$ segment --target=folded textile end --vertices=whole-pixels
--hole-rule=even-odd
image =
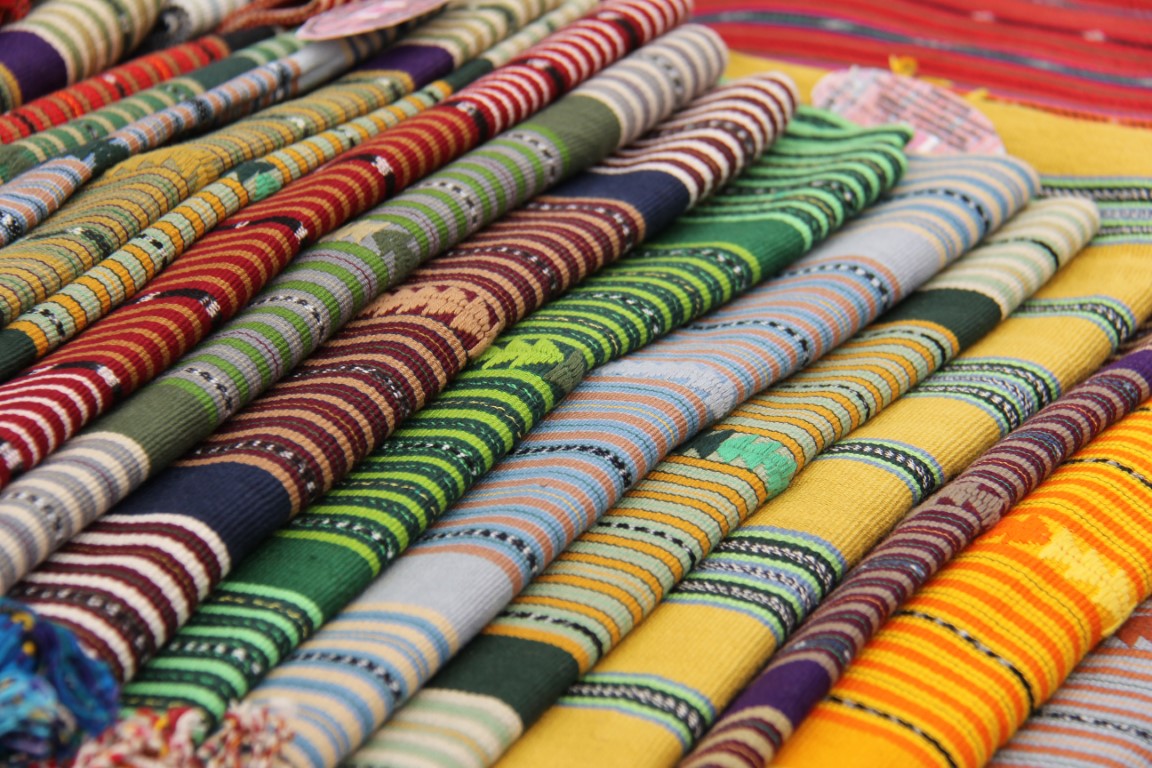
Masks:
[[[84,739],[97,735],[115,721],[118,686],[107,665],[86,655],[70,632],[40,617],[16,601],[0,597],[0,758],[5,764],[69,758]]]

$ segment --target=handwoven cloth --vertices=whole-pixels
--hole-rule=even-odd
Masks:
[[[467,88],[451,100],[370,141],[222,225],[151,286],[150,290],[38,366],[32,374],[0,389],[0,436],[11,450],[1,451],[0,481],[36,464],[49,452],[118,399],[160,374],[207,334],[237,312],[311,240],[323,235],[480,143],[501,128],[515,123],[578,82],[684,18],[684,6],[659,0],[610,3]],[[165,463],[194,445],[200,435],[170,452]],[[74,402],[84,402],[85,411],[74,409]]]
[[[211,89],[244,73],[299,51],[306,44],[290,33],[275,36],[265,40],[263,35],[225,58],[94,110],[77,116],[61,125],[49,128],[0,147],[0,182],[7,181],[45,161],[81,147],[102,138],[142,118],[196,97]]]
[[[0,116],[0,144],[6,144],[63,123],[171,79],[185,74],[228,56],[233,49],[226,37],[206,36],[195,41],[174,46],[133,60],[51,94],[31,101]]]
[[[1024,720],[1050,697],[1074,667],[1101,639],[1115,631],[1152,589],[1152,409],[1141,407],[1109,428],[1064,463],[1027,498],[940,571],[882,627],[778,754],[780,765],[826,765],[851,753],[855,766],[983,766]]]
[[[295,180],[407,118],[437,104],[590,10],[593,0],[571,0],[509,41],[407,98],[267,155],[243,162],[184,201],[73,282],[16,318],[0,334],[0,377],[14,374],[113,310],[137,292],[214,227],[244,207],[268,197]],[[520,0],[487,0],[469,7],[466,12],[447,12],[396,46],[410,56],[416,45],[436,46],[450,54],[454,65],[463,63],[546,9],[545,3]],[[345,81],[370,77],[384,83],[391,74],[361,69]]]
[[[136,155],[154,149],[195,129],[212,127],[307,91],[325,82],[363,58],[382,49],[397,34],[392,30],[357,37],[309,44],[293,54],[232,79],[195,98],[147,116],[103,138],[41,164],[0,186],[0,247],[32,232],[93,178]],[[36,270],[35,259],[0,251],[0,258],[33,273],[26,281],[46,280],[51,291],[77,274],[77,268],[56,275],[52,270]],[[184,196],[196,190],[195,185],[209,182],[221,158],[217,156],[202,169],[203,159],[197,156],[193,164],[179,168],[193,186]],[[121,166],[119,173],[111,175],[104,181],[119,188],[129,183],[128,177],[139,172],[141,164],[152,166],[152,157]],[[293,134],[292,127],[305,131],[308,121],[302,118],[295,127],[291,120],[279,120],[281,140],[267,149],[276,149],[302,137]],[[99,192],[93,190],[76,202],[81,209],[91,205],[93,193],[99,200]],[[7,265],[1,273],[5,283],[15,282],[14,265]],[[7,285],[4,294],[21,294],[21,285]],[[43,299],[41,290],[23,288],[36,301]],[[250,120],[228,128],[226,132],[246,129]],[[267,120],[264,113],[251,121]],[[167,151],[179,157],[180,149]],[[10,305],[13,299],[0,294]]]
[[[914,0],[833,0],[803,7],[780,0],[758,0],[753,4],[724,0],[700,0],[696,6],[696,20],[714,27],[735,50],[817,63],[833,68],[860,65],[888,68],[892,58],[913,60],[921,75],[949,80],[966,89],[987,88],[998,96],[1065,111],[1081,109],[1096,119],[1102,114],[1148,123],[1152,118],[1152,103],[1146,95],[1152,86],[1152,18],[1145,8],[1129,3],[1093,8],[1086,4],[1039,5],[1011,0],[987,0],[977,5],[968,0],[942,0],[927,6]]]
[[[1124,768],[1152,763],[1152,749],[1149,744],[1152,722],[1148,705],[1147,681],[1152,675],[1152,655],[1148,650],[1152,637],[1152,602],[1146,600],[1113,635],[1098,646],[1081,662],[1050,699],[1036,710],[1020,730],[998,751],[989,765],[995,768],[1045,768],[1056,765],[1071,768]]]
[[[793,474],[827,446],[862,424],[990,330],[1083,246],[1097,222],[1091,203],[1035,203],[869,328],[812,365],[750,401],[669,455],[531,584],[439,677],[417,694],[358,758],[358,765],[387,765],[415,753],[438,756],[434,764],[460,766],[462,754],[469,754],[467,765],[487,766],[564,691],[647,616],[679,580],[760,505],[785,489]],[[559,717],[552,717],[549,728],[562,725]],[[874,216],[886,215],[881,205]]]
[[[268,25],[287,26],[296,26],[314,16],[344,4],[350,0],[305,0],[297,5],[288,0],[252,0],[244,6],[228,15],[217,29],[219,33]]]
[[[0,547],[12,547],[13,556],[0,559],[0,568],[18,579],[32,565],[196,443],[303,359],[381,292],[396,283],[422,260],[449,248],[506,210],[561,179],[574,159],[558,153],[560,147],[603,141],[611,147],[613,126],[571,116],[582,107],[598,117],[616,97],[589,83],[576,92],[537,129],[512,132],[493,150],[510,164],[498,194],[501,208],[470,208],[469,166],[444,169],[376,218],[364,218],[332,234],[296,259],[251,307],[180,363],[178,369],[151,385],[52,458],[52,462],[10,485],[0,497]],[[371,179],[380,195],[406,185],[431,167],[479,142],[486,132],[517,122],[646,37],[676,22],[684,7],[653,0],[617,0],[562,31],[456,97],[360,149],[359,179]],[[69,517],[43,518],[45,502]],[[308,235],[297,228],[284,233],[298,242]],[[112,487],[106,481],[113,476],[125,481]]]
[[[718,227],[679,225],[512,328],[434,403],[416,415],[358,471],[276,540],[281,554],[292,535],[323,541],[329,530],[350,532],[335,572],[385,566],[541,419],[593,368],[643,346],[770,276],[840,224],[848,211],[842,201],[826,208],[824,220],[790,220],[789,209],[813,202],[803,185],[779,184],[780,208],[765,210],[757,225],[739,215],[730,215],[729,237],[718,237]],[[356,722],[355,711],[371,711],[378,726],[462,641],[447,614],[420,611],[412,641],[396,640],[397,625],[371,609],[375,589],[392,590],[391,569],[363,595],[283,663],[247,701],[256,707],[289,698],[299,705],[292,721],[301,750],[336,756],[371,733],[373,722]],[[899,171],[900,146],[907,136],[897,131],[876,158],[888,174],[877,173],[854,204],[863,205]],[[633,172],[612,174],[634,202],[652,172],[640,164]],[[530,544],[509,527],[509,544],[545,558],[552,544]],[[369,644],[348,643],[343,627],[362,621]],[[373,561],[356,563],[358,541],[373,541]],[[611,464],[618,454],[604,446],[589,446]],[[398,625],[407,623],[411,606],[396,604]],[[480,597],[476,609],[487,612],[492,595]],[[364,586],[375,573],[358,576],[352,586]],[[568,465],[567,457],[554,457],[553,467]],[[508,589],[485,579],[496,592]],[[345,697],[345,683],[358,693]],[[517,567],[508,559],[508,578]],[[538,453],[525,443],[518,450]],[[696,174],[677,171],[689,181]],[[497,532],[490,544],[501,546]]]
[[[1031,414],[1092,371],[1152,307],[1152,298],[1140,283],[1145,271],[1138,258],[1102,258],[1089,248],[991,334],[849,436],[830,447],[797,476],[789,490],[766,504],[689,574],[653,614],[575,686],[504,759],[510,764],[539,757],[543,748],[561,752],[582,733],[597,732],[597,740],[580,748],[603,765],[668,765],[699,739],[721,709],[850,567],[910,508]],[[547,724],[552,717],[564,717],[565,728],[553,730]],[[548,740],[534,738],[535,729],[552,734]]]
[[[1092,377],[1049,406],[977,460],[945,488],[910,513],[877,549],[871,552],[770,662],[766,670],[735,702],[707,740],[707,750],[700,753],[700,764],[723,757],[727,764],[762,765],[829,690],[861,648],[897,608],[945,564],[1035,488],[1062,461],[1149,397],[1150,352],[1137,352]],[[1099,186],[1096,192],[1102,199],[1121,199],[1126,216],[1113,204],[1107,213],[1111,218],[1094,241],[1095,246],[1131,238],[1117,230],[1116,221],[1131,223],[1149,206],[1132,195],[1120,195]],[[1053,179],[1044,187],[1047,194],[1075,191],[1088,185],[1064,186]],[[1144,291],[1152,293],[1152,277],[1143,280]]]
[[[777,131],[791,109],[789,88],[769,77],[719,90],[601,167],[543,197],[412,276],[404,288],[384,296],[282,388],[278,410],[266,409],[266,424],[299,432],[296,420],[319,421],[325,431],[342,429],[332,413],[300,411],[306,401],[292,396],[298,390],[325,382],[338,400],[353,403],[376,422],[393,423],[442,388],[447,377],[490,344],[500,327],[657,231],[695,199],[748,163]],[[155,708],[189,703],[220,710],[231,698],[243,694],[310,633],[354,598],[407,543],[410,537],[387,537],[388,522],[384,520],[335,528],[334,535],[294,537],[292,529],[249,559],[239,577],[225,582],[183,635],[173,642],[124,697],[127,705]],[[469,407],[468,418],[487,418],[489,432],[503,415],[539,408],[540,391],[525,372],[515,385],[497,395],[504,409],[490,416],[485,391],[451,386],[447,397],[460,417],[441,437],[442,415],[419,413],[408,431],[434,446],[459,439],[464,407]],[[234,454],[223,463],[203,447],[182,472],[182,485],[169,485],[168,494],[223,470],[253,478],[253,489],[267,484],[256,470],[267,471],[269,454],[242,456],[236,444],[214,438],[208,445]],[[234,628],[264,621],[265,603],[236,603],[236,593],[278,595],[276,611],[307,619],[289,635],[279,632],[276,646],[254,645]],[[286,566],[298,557],[326,564],[303,583],[298,568]],[[313,478],[344,469],[340,462],[309,459]],[[312,533],[333,507],[323,504],[297,528]],[[421,511],[433,518],[462,488],[440,491],[441,507]],[[415,504],[428,497],[428,490],[404,489]],[[196,647],[208,636],[218,637],[227,649],[210,641],[207,655]],[[362,563],[364,541],[374,541],[372,562]],[[449,325],[438,323],[437,308],[458,319]],[[220,605],[239,622],[220,624]],[[269,508],[266,517],[282,520],[287,510],[281,509]],[[293,441],[280,433],[267,436],[285,446]],[[282,479],[297,474],[289,467],[276,469]],[[522,433],[530,425],[518,418],[512,428]],[[699,53],[710,40],[706,38],[691,43]],[[492,462],[474,463],[475,475]],[[707,63],[696,70],[703,76],[713,66]],[[347,443],[369,442],[354,434]],[[496,320],[487,337],[480,332]],[[725,158],[714,166],[706,158]]]
[[[25,19],[0,29],[0,112],[4,112],[99,73],[114,64],[135,47],[152,28],[163,0],[48,0],[35,8]]]
[[[249,0],[168,0],[160,11],[155,26],[140,45],[139,51],[151,51],[181,43],[216,29],[226,16],[245,6]]]

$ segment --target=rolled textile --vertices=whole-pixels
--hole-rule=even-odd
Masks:
[[[254,489],[266,484],[260,477],[268,463],[255,454],[239,455],[234,434],[254,435],[257,427],[279,429],[269,437],[283,446],[294,440],[279,430],[297,431],[299,421],[319,421],[335,432],[348,429],[295,395],[297,391],[320,387],[347,402],[379,401],[363,408],[375,423],[394,424],[443,388],[447,378],[490,344],[501,327],[654,233],[711,185],[736,171],[777,129],[765,123],[784,119],[788,106],[771,103],[790,95],[781,83],[766,81],[721,89],[634,147],[538,200],[413,276],[405,288],[386,295],[326,351],[310,360],[282,390],[278,409],[268,408],[222,440],[215,437],[181,467],[181,484],[168,484],[169,494],[210,474],[255,476]],[[123,700],[128,706],[155,708],[189,705],[221,710],[230,699],[241,696],[320,624],[341,609],[406,545],[354,524],[352,541],[329,535],[316,551],[314,537],[294,538],[291,529],[275,543],[261,547],[237,578],[224,582],[186,632],[166,649]],[[280,608],[296,616],[303,607],[309,622],[288,636],[279,633],[276,645],[255,647],[219,622],[219,606],[234,605],[235,591],[280,595]],[[300,556],[311,561],[328,549],[336,553],[327,564],[325,576],[302,584],[286,563]],[[712,168],[699,161],[702,147],[733,142],[736,130],[745,132],[746,146],[717,151],[728,167]],[[347,561],[364,537],[388,548],[370,568]],[[345,456],[310,460],[310,478],[346,473],[351,464]],[[270,506],[268,500],[283,501],[264,493],[252,499],[272,521],[283,521],[292,508]],[[674,171],[687,159],[697,160],[701,181],[684,182]],[[188,647],[187,638],[220,637],[227,649],[210,642],[208,655]],[[359,435],[343,437],[346,444],[368,443],[375,449],[389,430],[381,426],[370,441]],[[723,115],[726,124],[700,131],[699,115]],[[519,283],[524,296],[515,300],[488,291]],[[432,311],[438,308],[461,320],[442,328]],[[412,429],[435,442],[419,413]],[[265,620],[260,607],[253,605],[250,619],[240,619],[240,625]],[[459,282],[435,293],[427,290],[456,275]],[[332,375],[350,367],[358,374],[340,382]],[[295,474],[297,484],[304,479],[292,469],[276,472],[282,482]],[[638,193],[633,182],[641,177],[653,185]],[[765,101],[763,115],[740,114]],[[518,393],[514,390],[503,396],[509,412]],[[312,516],[298,530],[317,530]],[[493,318],[499,323],[485,333],[480,329]],[[477,298],[470,308],[464,302],[469,292]],[[212,449],[218,448],[226,461],[218,461]],[[389,387],[404,378],[408,387]],[[489,270],[500,276],[481,280]]]
[[[570,0],[507,43],[462,66],[488,46],[548,8],[548,3],[517,0],[487,0],[470,6],[466,13],[445,13],[396,47],[410,53],[417,46],[437,47],[449,55],[456,70],[405,99],[266,155],[245,161],[181,203],[71,283],[22,314],[0,332],[0,377],[9,377],[117,308],[230,215],[281,190],[284,186],[405,119],[435,105],[591,9],[594,0]],[[375,83],[364,92],[367,104],[379,85],[382,99],[388,75],[378,69],[361,69],[341,81],[351,84],[370,77]],[[415,79],[414,86],[435,73],[431,71]]]
[[[139,51],[152,51],[178,44],[207,33],[218,27],[225,17],[245,6],[249,0],[168,0],[160,11],[155,26],[139,46]]]
[[[267,25],[296,26],[319,14],[345,4],[351,0],[307,0],[297,5],[288,0],[251,0],[245,6],[234,11],[225,18],[217,29],[218,32],[227,32]]]
[[[828,448],[799,474],[787,491],[764,505],[693,571],[633,633],[566,694],[504,758],[510,766],[537,758],[545,747],[562,754],[577,735],[595,729],[596,741],[581,740],[581,750],[603,765],[670,765],[700,739],[723,707],[842,576],[903,514],[1028,416],[1089,374],[1152,308],[1152,296],[1140,283],[1145,270],[1137,257],[1125,258],[1088,248],[988,336],[846,438]],[[562,729],[548,725],[553,718],[563,721]],[[550,739],[536,738],[533,732],[549,733]]]
[[[868,642],[831,691],[785,743],[777,758],[782,765],[823,765],[850,751],[855,765],[983,766],[1029,715],[1048,700],[1080,660],[1105,636],[1114,633],[1152,589],[1152,409],[1140,407],[1108,428],[1061,465],[1027,497],[931,578]]]
[[[1147,682],[1152,672],[1149,644],[1152,639],[1152,601],[1145,600],[1112,636],[1102,642],[1080,663],[1049,700],[1034,711],[1024,725],[995,755],[989,764],[993,768],[1044,768],[1055,765],[1070,768],[1125,768],[1152,762],[1149,736],[1152,732],[1152,719],[1149,715]]]
[[[792,477],[826,447],[867,421],[988,332],[1078,252],[1096,228],[1096,211],[1090,202],[1032,203],[977,247],[841,347],[761,395],[755,396],[662,462],[501,612],[493,623],[405,707],[351,765],[360,766],[400,764],[411,754],[432,755],[434,765],[481,766],[490,764],[572,684],[650,614],[679,580],[763,503],[785,490]],[[556,716],[547,727],[563,727]],[[547,729],[533,738],[547,741]],[[885,216],[883,203],[873,215]]]
[[[51,463],[25,475],[0,494],[0,549],[14,553],[0,560],[5,589],[28,568],[214,430],[224,420],[271,385],[374,298],[423,259],[456,243],[486,222],[492,211],[482,210],[427,239],[386,220],[357,222],[333,233],[294,260],[290,268],[270,284],[261,299],[170,372],[51,458]],[[613,0],[439,106],[362,146],[341,171],[352,176],[323,198],[303,197],[292,209],[300,219],[284,221],[286,211],[275,196],[250,209],[250,216],[266,205],[272,231],[266,240],[253,241],[254,232],[240,219],[235,241],[251,243],[258,256],[268,257],[269,244],[279,245],[288,259],[312,233],[306,226],[352,215],[370,204],[366,189],[376,201],[479,143],[487,135],[514,124],[683,16],[684,6],[659,0]],[[411,200],[427,194],[444,199],[431,209],[439,216],[454,215],[453,195],[467,193],[467,188],[453,184],[454,172],[448,168],[411,193]],[[558,113],[584,103],[596,115],[597,86],[587,86]],[[201,311],[195,321],[205,335],[221,306],[186,302]],[[552,166],[524,175],[525,195],[560,178],[536,178]],[[139,358],[143,350],[130,348],[142,374],[154,373],[156,364]],[[39,513],[45,503],[66,514],[48,521]],[[174,349],[162,346],[154,352],[159,361],[170,360]],[[266,333],[278,344],[248,344]],[[102,395],[110,400],[116,393],[105,378]],[[154,345],[161,341],[145,329],[139,336]],[[248,364],[232,365],[235,354],[250,356]],[[123,362],[114,358],[116,368],[100,367],[100,374],[113,373]],[[305,189],[309,178],[285,190]],[[188,337],[189,317],[178,328]],[[124,481],[110,486],[105,481],[113,476]],[[527,131],[524,141],[537,141],[535,134]],[[507,138],[515,147],[517,132]]]
[[[0,247],[35,232],[36,227],[94,178],[138,155],[181,137],[195,129],[210,128],[315,88],[392,41],[397,33],[391,30],[361,36],[309,44],[291,55],[234,78],[201,95],[141,119],[105,137],[40,164],[0,186]],[[49,291],[76,274],[76,270],[37,270],[35,263],[26,266],[8,252],[0,251],[0,263],[13,260],[36,276],[27,282],[37,285],[36,280],[46,280]],[[206,170],[196,166],[180,169],[200,184]],[[125,176],[140,168],[140,158],[121,168]],[[110,175],[105,181],[122,187],[127,182],[123,176]],[[282,121],[282,133],[290,135],[291,121]],[[14,280],[12,267],[7,267],[7,283]],[[20,294],[19,283],[4,292]],[[40,289],[32,290],[33,301],[39,300]],[[294,139],[285,137],[274,149]],[[13,301],[8,295],[0,309]]]
[[[280,34],[267,39],[263,32],[253,31],[257,38],[223,59],[74,118],[61,125],[49,128],[0,147],[0,182],[8,181],[45,161],[87,145],[145,117],[195,97],[240,75],[299,51],[305,44],[292,34]]]
[[[234,49],[228,38],[210,35],[191,42],[177,45],[137,58],[73,85],[29,102],[0,116],[0,144],[7,144],[41,131],[64,123],[163,82],[188,73],[228,56]]]
[[[163,0],[47,0],[33,9],[24,20],[0,28],[0,113],[14,109],[25,103],[102,72],[134,49],[154,25]]]

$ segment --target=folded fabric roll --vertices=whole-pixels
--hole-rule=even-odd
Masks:
[[[192,42],[177,45],[138,58],[51,94],[34,100],[0,116],[0,144],[7,144],[35,133],[64,123],[163,82],[188,73],[228,56],[234,48],[228,37],[208,36]]]
[[[1060,462],[1145,399],[1144,358],[1137,354],[1097,374],[1050,406],[978,460],[937,496],[923,503],[900,524],[886,542],[861,562],[857,569],[771,661],[765,670],[720,720],[695,757],[699,764],[760,765],[768,760],[812,708],[824,697],[848,664],[893,611],[941,567],[1043,480]],[[1055,197],[1090,196],[1099,200],[1103,225],[1091,245],[1092,258],[1103,261],[1113,258],[1134,263],[1152,258],[1147,235],[1135,223],[1152,218],[1152,206],[1132,190],[1140,188],[1137,179],[1045,177],[1044,194]],[[1145,294],[1152,294],[1152,276],[1133,269]]]
[[[316,15],[345,4],[351,0],[306,0],[298,5],[288,0],[252,0],[243,7],[229,14],[217,28],[217,32],[227,32],[267,25],[273,25],[290,27],[299,25]]]
[[[92,179],[119,164],[191,132],[236,120],[240,117],[317,87],[370,55],[380,51],[399,34],[394,28],[355,37],[309,44],[289,56],[232,79],[195,98],[145,117],[103,138],[41,164],[0,186],[0,247],[32,232]],[[3,261],[14,261],[35,276],[27,280],[35,286],[37,279],[46,281],[50,291],[78,274],[76,268],[61,270],[63,274],[41,268],[31,258],[0,252]],[[176,183],[185,196],[207,181],[229,147],[225,146],[212,156],[217,162],[201,167],[203,161],[178,168],[193,186]],[[269,151],[301,138],[309,121],[301,116],[298,126],[289,119],[277,121],[280,131],[261,132],[248,139],[253,142],[280,134],[281,140],[268,147]],[[142,164],[138,159],[104,181],[122,188]],[[80,209],[96,208],[91,191],[75,202]],[[166,156],[176,165],[184,147],[169,149]],[[230,133],[249,127],[248,122],[222,130]],[[31,301],[42,300],[41,292],[33,287]],[[269,119],[265,113],[252,118],[255,122]],[[3,292],[19,294],[19,284]],[[294,109],[304,111],[308,108],[296,101]],[[12,282],[12,266],[7,266],[8,282]],[[154,158],[143,158],[143,164],[154,164]],[[241,140],[238,150],[243,152],[247,145]],[[244,153],[232,162],[252,156]],[[293,135],[292,128],[297,127],[302,133]]]
[[[365,218],[333,233],[296,259],[250,308],[178,364],[178,369],[160,379],[52,458],[51,462],[13,483],[0,497],[0,547],[20,554],[0,559],[0,570],[17,578],[34,563],[214,430],[218,425],[282,377],[381,292],[395,284],[423,260],[449,248],[497,216],[561,179],[589,154],[608,151],[636,120],[625,111],[613,122],[605,116],[618,97],[608,89],[630,81],[634,69],[654,77],[648,56],[673,64],[662,76],[689,80],[675,64],[683,55],[678,47],[664,44],[598,81],[582,86],[538,123],[513,131],[472,160],[446,168],[391,204],[377,217]],[[498,130],[521,119],[638,42],[684,13],[683,7],[650,0],[616,0],[551,38],[439,108],[411,121],[361,149],[354,179],[370,180],[381,196],[418,178],[429,167],[478,142],[487,130]],[[497,193],[499,205],[471,209],[472,196],[491,163],[509,168]],[[333,194],[311,204],[318,218],[329,218],[346,194]],[[711,35],[697,27],[674,34],[701,42]],[[45,502],[70,515],[47,520],[42,514]],[[275,233],[303,240],[308,233],[291,229]],[[111,488],[106,481],[113,476],[125,481]]]
[[[288,184],[397,123],[435,105],[592,9],[593,0],[570,0],[520,35],[409,97],[264,156],[245,161],[189,197],[80,277],[21,315],[0,332],[0,376],[12,375],[115,309],[225,219],[250,204],[271,196]],[[418,45],[451,55],[451,65],[460,65],[548,8],[544,2],[517,0],[487,0],[470,6],[467,12],[449,12],[421,28],[392,49],[393,57],[410,58]],[[362,69],[342,79],[345,84],[369,78],[374,82],[363,92],[365,103],[385,94],[384,85],[401,72],[391,67],[386,71]],[[431,67],[413,80],[416,85],[440,69]],[[174,286],[188,288],[188,283],[170,282]]]
[[[1152,749],[1149,745],[1152,723],[1148,704],[1147,681],[1152,675],[1152,655],[1148,652],[1152,637],[1152,601],[1144,601],[1122,627],[1087,656],[1047,702],[1038,708],[1019,731],[997,753],[989,765],[994,768],[1066,766],[1070,768],[1124,768],[1152,763]]]
[[[1101,639],[1115,631],[1152,589],[1152,471],[1152,410],[1142,406],[1112,426],[1066,461],[1030,495],[927,582],[866,645],[823,702],[817,706],[779,753],[780,765],[821,766],[851,753],[854,765],[979,766],[1052,694],[1074,667]]]
[[[406,758],[419,753],[433,765],[487,766],[573,683],[647,616],[685,574],[763,503],[785,489],[792,476],[826,447],[858,427],[990,330],[1083,246],[1095,228],[1096,212],[1090,202],[1034,203],[989,238],[986,243],[938,275],[881,320],[803,371],[747,402],[668,457],[532,583],[357,756],[354,766],[403,764]],[[875,222],[897,213],[894,203],[878,206],[868,219]],[[551,718],[548,728],[562,727],[562,717]],[[925,213],[904,211],[910,222]],[[547,728],[533,738],[548,741]]]
[[[1101,258],[1089,248],[991,334],[851,435],[827,449],[796,478],[788,491],[766,504],[695,569],[653,614],[576,685],[504,759],[510,764],[538,759],[544,748],[561,755],[578,740],[581,754],[601,765],[668,765],[701,737],[716,714],[841,577],[908,509],[1066,387],[1088,375],[1152,307],[1152,296],[1141,284],[1144,271],[1137,258]],[[552,729],[548,721],[562,716],[566,727]],[[551,734],[548,740],[534,738],[535,729]]]
[[[17,381],[0,388],[0,435],[9,450],[0,451],[0,481],[37,464],[45,455],[121,397],[154,378],[222,322],[234,315],[311,240],[319,237],[480,143],[491,131],[522,119],[570,86],[679,20],[683,8],[657,0],[619,1],[532,48],[501,69],[473,84],[448,102],[371,141],[229,221],[191,250],[176,269],[169,270],[145,293]],[[86,406],[82,412],[71,407],[78,396]],[[178,451],[192,447],[194,439]]]
[[[48,0],[35,8],[25,19],[0,29],[0,114],[35,99],[102,72],[134,49],[154,25],[163,0]]]
[[[322,430],[338,434],[349,428],[300,396],[312,389],[356,406],[367,422],[392,425],[441,390],[464,363],[480,354],[506,325],[660,229],[688,205],[746,165],[779,130],[791,109],[790,87],[769,77],[718,89],[615,158],[532,203],[414,275],[401,289],[385,295],[281,388],[271,406],[233,422],[181,466],[166,490],[169,496],[210,476],[251,477],[252,501],[266,521],[284,521],[297,499],[309,500],[346,472],[350,459],[322,446],[306,460],[307,474],[281,461],[285,455],[250,450],[255,443],[285,446],[315,438],[298,424],[323,424]],[[369,569],[355,561],[363,538],[386,544],[385,538],[356,525],[340,527],[353,537],[344,541],[339,533],[322,537],[285,535],[260,550],[235,579],[224,582],[206,607],[125,695],[125,704],[152,708],[187,705],[210,707],[217,715],[229,700],[244,693],[320,624],[345,606],[408,542],[390,543]],[[307,616],[309,622],[272,646],[251,647],[250,636],[234,634],[236,627],[262,621],[264,605],[238,606],[232,594],[279,594],[278,611]],[[300,583],[298,568],[285,566],[299,558],[327,560],[327,572]],[[380,425],[372,433],[343,435],[343,444],[377,446],[390,430]],[[260,492],[268,483],[269,457],[281,464],[273,473],[285,489],[277,495]],[[427,441],[437,442],[419,413],[413,429]],[[501,397],[508,414],[520,393],[514,390]],[[220,605],[240,621],[220,623]],[[314,532],[317,518],[309,518],[299,529]],[[321,488],[306,488],[311,478],[321,479]],[[705,75],[718,61],[697,68]],[[363,457],[362,449],[354,447],[350,458]],[[524,376],[521,389],[535,393]]]
[[[817,171],[811,156],[825,149],[819,141],[801,142],[801,152],[752,175],[759,185],[727,202],[705,203],[698,225],[681,224],[513,327],[436,401],[415,416],[358,471],[275,540],[274,554],[287,551],[292,536],[318,541],[346,539],[326,566],[349,575],[328,579],[331,589],[365,585],[542,418],[593,368],[648,343],[767,278],[836,228],[854,208],[865,205],[899,173],[905,133],[899,130],[854,148],[867,159],[855,168],[870,178],[842,198],[835,192],[811,196],[804,179]],[[419,618],[410,639],[394,642],[398,624],[408,623],[411,606],[397,604],[398,614],[373,612],[375,590],[393,590],[392,569],[286,661],[246,701],[254,707],[288,699],[299,705],[289,720],[296,732],[292,754],[297,762],[317,764],[333,760],[367,736],[373,723],[355,713],[369,711],[378,725],[444,661],[467,635],[467,618],[457,634],[456,618],[437,610]],[[530,543],[511,528],[478,539],[499,547],[502,539],[534,563],[555,551],[552,542]],[[631,180],[628,165],[613,176],[634,202],[652,171],[639,163]],[[629,472],[616,451],[602,444],[588,448],[611,466],[606,491]],[[361,625],[370,644],[349,643],[342,627],[350,623]],[[475,609],[486,613],[492,595],[461,595],[461,605],[478,596]],[[507,591],[486,574],[470,588]],[[571,463],[566,456],[552,457],[550,444],[544,451],[550,466],[561,468]],[[629,407],[616,420],[640,429]],[[831,202],[815,217],[793,216],[799,210],[819,210],[823,201]],[[506,561],[508,579],[517,580],[513,560]],[[698,402],[697,418],[706,418],[707,404]],[[540,453],[525,443],[516,452]],[[685,390],[677,400],[695,399]],[[290,585],[298,593],[299,573]],[[357,693],[346,697],[344,683]],[[851,140],[840,150],[853,152]]]
[[[216,28],[225,17],[245,6],[249,0],[168,0],[160,11],[155,26],[139,46],[138,50],[144,52],[156,50],[178,44],[209,32]]]
[[[47,160],[77,149],[106,136],[142,118],[196,97],[217,86],[247,72],[299,51],[305,43],[289,33],[263,39],[268,36],[261,31],[254,30],[255,39],[248,41],[240,40],[244,47],[225,58],[122,99],[72,119],[61,125],[49,128],[0,147],[0,182],[8,181]],[[239,33],[224,39],[237,40]]]

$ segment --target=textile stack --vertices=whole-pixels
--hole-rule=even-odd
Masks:
[[[1152,240],[1152,12],[1125,0],[887,0],[794,4],[763,0],[0,0],[0,764],[33,768],[331,768],[634,768],[1150,766],[1152,761]]]

